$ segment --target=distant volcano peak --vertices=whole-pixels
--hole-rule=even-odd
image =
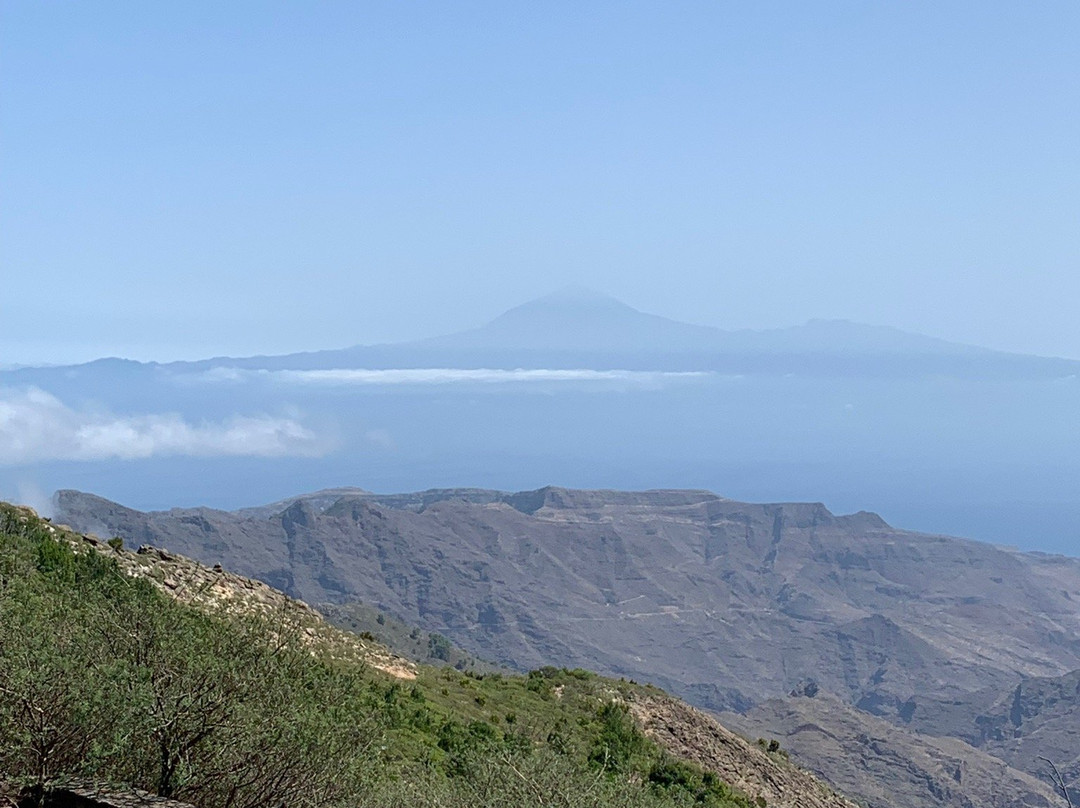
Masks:
[[[580,311],[599,310],[631,312],[637,313],[636,309],[609,295],[581,285],[568,285],[557,290],[519,305],[511,309],[502,316],[516,311],[563,309]]]
[[[479,329],[460,335],[457,339],[469,344],[480,344],[485,341],[505,347],[536,349],[578,350],[582,348],[609,351],[673,349],[684,350],[715,338],[716,330],[685,324],[642,312],[610,296],[586,287],[574,285],[568,286],[510,309]]]

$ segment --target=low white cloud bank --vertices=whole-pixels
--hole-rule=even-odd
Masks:
[[[708,372],[694,371],[684,372],[574,369],[468,369],[446,368],[287,370],[270,371],[220,367],[207,371],[203,377],[209,381],[242,381],[252,379],[265,379],[289,384],[354,385],[427,385],[465,383],[497,384],[502,383],[568,382],[605,382],[628,383],[652,386],[664,382],[713,376]]]
[[[219,422],[193,424],[174,413],[119,416],[106,413],[83,412],[70,408],[54,396],[38,388],[20,390],[0,389],[0,465],[11,466],[53,460],[143,459],[156,456],[181,455],[204,457],[227,456],[279,457],[284,456],[317,456],[325,453],[329,447],[317,435],[294,419],[268,416],[238,416]]]

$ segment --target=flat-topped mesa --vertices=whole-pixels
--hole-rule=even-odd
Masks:
[[[599,489],[582,490],[549,485],[538,489],[514,492],[476,488],[440,488],[408,493],[380,494],[356,490],[342,496],[331,504],[320,509],[329,513],[337,503],[346,500],[366,501],[394,509],[420,511],[438,503],[449,502],[461,502],[479,505],[506,504],[524,513],[532,514],[544,507],[557,509],[598,508],[612,506],[672,507],[724,500],[715,494],[704,490],[656,489],[637,491],[626,491]],[[312,495],[303,495],[297,498],[306,502],[312,502]],[[245,513],[253,509],[244,509],[236,513]],[[289,504],[288,500],[281,504],[283,508]]]
[[[835,515],[821,502],[747,503],[723,497],[704,489],[648,489],[633,491],[609,489],[576,489],[549,485],[536,489],[513,492],[474,488],[451,488],[429,489],[413,493],[381,494],[366,492],[349,493],[328,506],[316,509],[329,514],[339,502],[353,500],[374,503],[393,509],[421,511],[437,503],[457,502],[481,505],[504,503],[527,515],[533,515],[544,509],[559,510],[596,510],[606,508],[632,509],[637,508],[676,509],[705,504],[710,515],[727,514],[752,510],[781,514],[793,524],[800,525],[834,520],[868,529],[890,527],[878,514],[863,510],[850,515]],[[298,501],[311,502],[311,495],[303,495],[293,500],[283,501],[286,506]]]
[[[555,486],[547,486],[533,491],[525,491],[502,495],[501,499],[523,513],[534,514],[544,508],[563,510],[584,510],[611,507],[647,507],[666,508],[724,501],[712,492],[701,490],[655,489],[639,491],[624,491],[600,489],[571,489]]]
[[[608,489],[576,489],[549,485],[537,489],[512,492],[478,488],[439,488],[407,493],[381,494],[358,488],[334,488],[300,495],[271,504],[226,511],[204,508],[174,508],[167,511],[150,513],[174,515],[190,520],[205,512],[241,518],[270,517],[288,513],[290,520],[309,519],[318,514],[341,513],[338,503],[352,501],[372,503],[391,509],[420,512],[437,503],[458,502],[480,505],[504,503],[525,514],[532,515],[545,508],[556,510],[594,510],[604,508],[642,508],[675,509],[705,504],[710,518],[753,511],[783,516],[792,525],[801,526],[834,520],[853,529],[890,529],[889,524],[876,513],[865,511],[836,516],[821,502],[748,503],[723,497],[704,489],[647,489],[635,491]],[[97,514],[108,514],[113,521],[124,520],[145,514],[96,495],[64,488],[53,495],[57,511],[70,515],[92,511]]]

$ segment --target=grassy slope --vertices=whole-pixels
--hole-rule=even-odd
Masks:
[[[438,667],[447,666],[474,673],[508,673],[509,669],[481,659],[454,645],[444,636],[412,626],[366,604],[353,602],[346,604],[318,604],[318,608],[330,623],[359,636],[369,637],[385,646],[394,653],[424,664]]]
[[[418,667],[415,678],[395,676],[329,649],[320,633],[272,608],[241,608],[194,599],[185,604],[163,593],[183,588],[174,568],[155,578],[147,559],[95,546],[20,509],[0,504],[0,775],[32,790],[77,774],[130,785],[203,805],[252,806],[282,801],[290,805],[421,804],[464,805],[685,805],[746,806],[752,803],[701,768],[674,760],[639,732],[618,697],[623,686],[586,673],[548,670],[528,676],[465,675],[451,668]]]

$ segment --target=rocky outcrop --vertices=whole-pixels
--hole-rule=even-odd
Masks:
[[[678,700],[658,693],[652,696],[635,695],[629,706],[632,714],[646,733],[674,756],[695,762],[756,799],[765,800],[759,804],[783,808],[855,808],[855,804],[824,787],[818,779],[793,765],[777,750],[770,752],[729,731],[713,717]]]

